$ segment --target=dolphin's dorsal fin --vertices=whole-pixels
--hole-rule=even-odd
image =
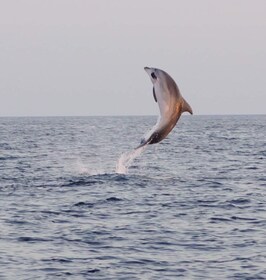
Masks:
[[[154,87],[153,88],[153,96],[156,103],[157,101],[157,100]]]
[[[183,97],[182,113],[185,112],[189,112],[192,116],[193,112],[193,111],[191,107],[186,101]]]

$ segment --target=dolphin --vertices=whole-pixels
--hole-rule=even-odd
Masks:
[[[180,117],[183,112],[188,112],[191,114],[193,114],[192,108],[190,106],[182,96],[179,90],[177,85],[170,75],[164,71],[156,68],[145,67],[144,69],[150,77],[151,81],[153,85],[153,94],[154,100],[158,103],[160,114],[159,118],[156,124],[144,137],[141,141],[140,145],[135,149],[137,149],[148,144],[153,144],[157,143],[161,141],[169,134],[176,124]]]

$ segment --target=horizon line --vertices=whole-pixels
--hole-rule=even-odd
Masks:
[[[117,115],[113,114],[115,115],[5,115],[1,116],[0,114],[0,118],[43,118],[48,117],[46,118],[66,117],[152,117],[157,116],[159,115],[151,114],[144,115],[140,114],[134,114],[124,115],[126,114]],[[232,114],[226,113],[224,114],[193,114],[193,116],[261,116],[266,115],[266,114],[260,113],[246,113]],[[185,116],[189,116],[189,114],[185,114],[187,115],[182,115]]]

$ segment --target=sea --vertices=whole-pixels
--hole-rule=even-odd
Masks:
[[[255,279],[266,279],[266,115],[212,116],[184,115],[167,138],[158,144],[148,145],[140,150],[135,150],[144,134],[156,123],[157,116],[86,117],[0,117],[0,279],[16,280],[57,279],[161,279]]]

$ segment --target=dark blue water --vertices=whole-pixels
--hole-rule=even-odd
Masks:
[[[6,118],[0,118],[0,279],[266,279],[266,116],[183,116],[174,131],[160,144],[149,146],[130,166],[127,174],[115,174],[116,164],[121,154],[131,150],[138,145],[142,136],[156,121],[156,117]]]

